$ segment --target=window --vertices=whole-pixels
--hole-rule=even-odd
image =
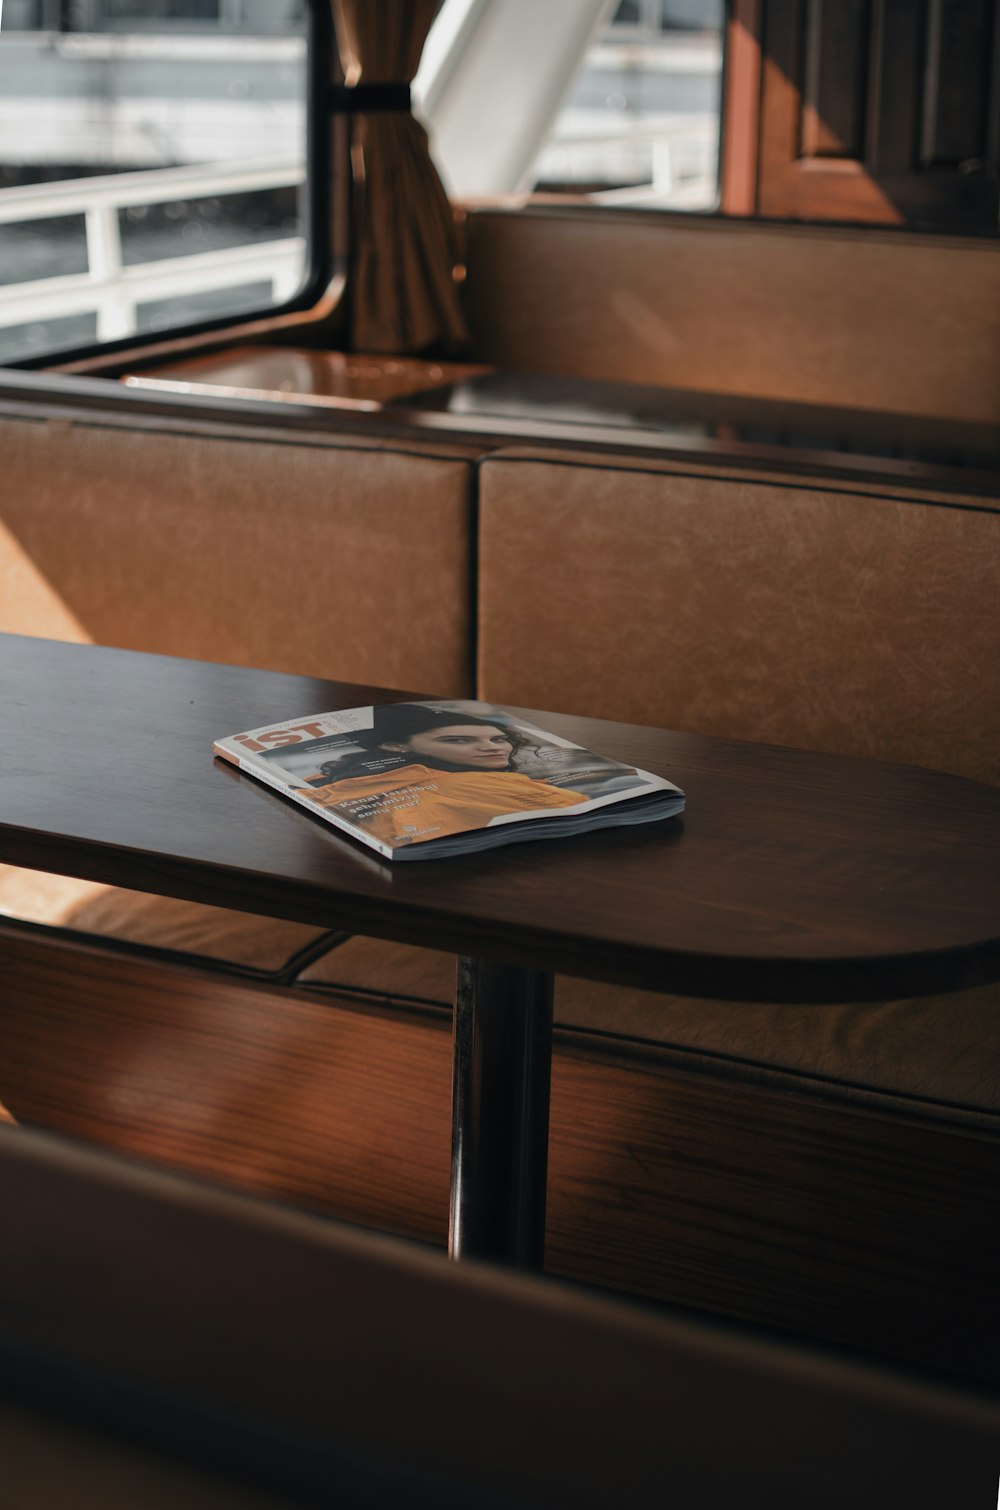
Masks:
[[[5,0],[0,25],[0,363],[28,359],[93,341],[100,343],[285,305],[303,288],[309,269],[309,231],[305,206],[307,11],[298,0],[29,0]]]
[[[581,69],[533,164],[534,192],[581,194],[601,203],[692,210],[712,210],[718,203],[723,17],[723,0],[626,0],[583,58]]]
[[[994,0],[905,0],[891,5],[847,0],[616,0],[443,0],[415,82],[415,96],[429,126],[435,158],[453,198],[471,200],[555,196],[572,202],[803,220],[877,224],[997,236],[1000,213],[1000,9]]]
[[[301,28],[305,18],[305,0],[141,0],[37,0],[5,0],[2,23],[7,31],[33,30],[93,33],[111,30],[141,31],[194,30],[207,26],[257,34],[286,33],[292,28]]]
[[[996,235],[1000,216],[1000,7],[988,0],[912,0],[904,5],[872,5],[852,0],[833,6],[787,0],[763,6],[759,31],[762,64],[756,149],[748,170],[753,182],[744,198],[756,213],[784,218],[851,221]]]
[[[717,206],[725,0],[623,0],[616,9],[599,0],[547,0],[544,6],[516,0],[444,0],[428,42],[413,92],[429,124],[436,162],[449,189],[457,198],[533,194],[557,195],[607,204],[710,211]]]

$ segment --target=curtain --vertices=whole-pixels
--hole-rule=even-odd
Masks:
[[[451,207],[430,157],[426,131],[406,109],[366,109],[353,116],[352,169],[354,180],[354,225],[348,289],[350,342],[355,351],[460,355],[468,339],[455,272],[460,258]],[[332,0],[338,45],[347,86],[408,85],[416,72],[426,36],[437,9],[437,0]]]

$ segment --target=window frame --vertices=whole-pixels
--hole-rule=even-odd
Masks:
[[[343,252],[339,244],[335,249],[330,207],[334,201],[332,178],[336,149],[326,105],[334,61],[332,12],[328,0],[305,0],[306,17],[305,118],[305,180],[302,191],[307,262],[302,286],[291,299],[234,314],[230,312],[180,324],[156,331],[137,331],[119,339],[60,347],[0,364],[6,370],[38,371],[112,359],[129,351],[205,337],[304,312],[316,306],[342,268]],[[344,242],[344,235],[337,235],[337,243]]]

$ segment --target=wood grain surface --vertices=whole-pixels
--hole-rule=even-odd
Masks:
[[[211,755],[212,739],[261,725],[402,694],[234,667],[10,636],[0,641],[0,692],[10,734],[0,779],[0,860],[188,899],[615,982],[739,1000],[810,1001],[871,1000],[971,986],[1000,976],[1000,790],[932,771],[544,713],[530,714],[558,734],[676,781],[688,795],[685,816],[635,829],[526,844],[468,857],[391,864]]]
[[[734,1065],[697,1063],[699,1057],[557,1028],[554,1034],[545,1272],[955,1375],[1000,1389],[1000,1313],[995,1276],[1000,1240],[1000,1137],[995,1130],[943,1122],[931,1105],[872,1106],[816,1079],[776,1075],[768,1082]],[[448,1010],[388,1007],[348,992],[318,994],[251,983],[28,930],[4,929],[0,1019],[4,1095],[18,1120],[156,1164],[364,1226],[444,1247],[447,1238],[450,1147],[451,1030]]]

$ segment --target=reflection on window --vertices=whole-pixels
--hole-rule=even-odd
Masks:
[[[157,328],[288,302],[303,284],[308,254],[302,189],[305,175],[305,0],[28,0],[4,0],[0,32],[0,363],[68,347],[71,339],[109,341],[149,328],[153,309]],[[255,306],[246,305],[248,288],[259,296]]]
[[[648,33],[654,33],[661,30],[717,32],[721,25],[724,9],[724,0],[621,0],[612,18],[611,25],[618,34],[626,28],[638,28]]]
[[[89,33],[111,30],[156,31],[199,30],[207,26],[258,34],[283,34],[302,28],[305,18],[305,0],[3,0],[2,23],[5,31],[36,30]]]
[[[97,335],[97,314],[83,314],[67,317],[42,319],[26,323],[13,324],[0,328],[0,346],[5,361],[12,362],[41,355],[54,349],[64,349],[94,341]]]
[[[220,315],[235,316],[260,308],[267,303],[270,287],[268,283],[256,283],[154,301],[137,306],[137,326],[140,332],[156,332]]]
[[[696,210],[714,209],[717,204],[721,83],[723,0],[623,0],[608,27],[587,53],[573,89],[556,118],[534,164],[534,192],[580,195],[610,204]]]
[[[725,0],[621,0],[615,9],[591,0],[549,0],[543,5],[484,5],[474,13],[481,24],[474,30],[465,24],[470,0],[444,0],[431,32],[415,85],[415,98],[430,127],[432,147],[446,186],[457,199],[541,193],[627,206],[704,210],[717,207]],[[461,82],[475,74],[475,87]]]
[[[86,273],[88,265],[85,220],[83,213],[0,225],[0,285],[10,285],[24,282],[24,269],[30,269],[32,278],[37,280]]]
[[[280,257],[280,242],[296,237],[298,229],[297,195],[293,188],[279,186],[272,189],[240,194],[222,193],[210,196],[171,200],[164,203],[134,204],[118,212],[118,226],[123,266],[132,267],[168,259],[249,246],[268,245],[276,260]]]

